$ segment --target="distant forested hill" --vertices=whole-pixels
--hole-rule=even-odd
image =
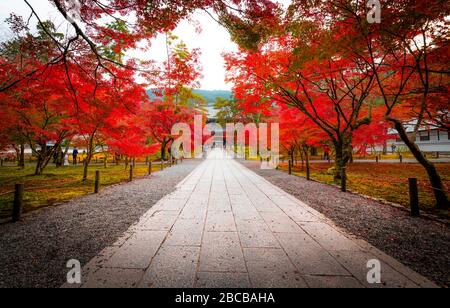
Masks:
[[[231,99],[232,95],[232,91],[222,90],[203,90],[199,89],[197,90],[193,90],[194,93],[200,95],[205,98],[208,104],[208,106],[212,107],[215,103],[217,98],[219,97],[227,99]],[[148,95],[152,98],[155,96],[152,94],[152,90],[148,90]]]
[[[208,103],[209,106],[213,106],[215,103],[217,98],[219,97],[227,99],[231,99],[232,95],[232,91],[222,90],[194,90],[193,92],[205,98]]]

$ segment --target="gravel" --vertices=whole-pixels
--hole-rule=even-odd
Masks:
[[[241,161],[241,163],[273,184],[288,192],[334,221],[336,225],[363,239],[409,267],[443,287],[450,287],[450,227],[445,224],[421,218],[413,218],[406,212],[400,209],[365,198],[361,196],[349,193],[342,193],[338,188],[328,185],[310,181],[296,176],[290,176],[282,171],[272,170],[261,170],[260,165],[256,162]]]
[[[105,248],[113,244],[133,224],[146,212],[164,196],[174,191],[176,185],[198,166],[201,161],[195,160],[185,160],[184,163],[154,174],[151,178],[140,179],[133,182],[114,186],[105,189],[98,195],[90,195],[75,199],[57,207],[40,210],[26,215],[21,222],[14,224],[9,223],[0,225],[0,288],[22,287],[31,288],[52,288],[61,286],[65,281],[67,273],[66,265],[68,260],[77,259],[84,265]]]

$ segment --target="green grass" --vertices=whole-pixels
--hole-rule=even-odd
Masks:
[[[120,183],[125,182],[129,180],[129,170],[125,170],[124,165],[110,165],[106,169],[102,166],[96,165],[89,168],[88,181],[82,183],[83,167],[79,166],[62,167],[58,168],[51,166],[45,169],[44,174],[40,176],[34,176],[34,167],[28,166],[22,170],[16,167],[0,167],[0,194],[14,190],[15,184],[20,183],[25,184],[24,205],[24,213],[45,207],[53,206],[80,196],[93,193],[94,187],[95,171],[98,170],[102,173],[100,183],[101,188]],[[13,194],[0,196],[0,219],[11,217],[13,198]],[[139,164],[135,167],[134,178],[145,177],[148,172],[148,166]],[[160,165],[153,164],[152,169],[154,173],[160,170]]]
[[[348,166],[348,188],[352,191],[376,198],[402,205],[406,208],[409,208],[409,197],[408,178],[418,178],[420,205],[423,210],[446,218],[450,217],[449,211],[438,211],[434,208],[435,202],[433,191],[425,171],[419,164],[386,164],[364,163],[355,163]],[[334,166],[326,163],[311,163],[311,178],[316,181],[328,184],[340,184],[334,182],[334,178],[330,169]],[[450,191],[450,164],[438,164],[437,167],[442,177],[447,191]],[[306,173],[299,165],[293,168],[293,174],[299,176],[306,177]],[[287,171],[288,167],[287,164],[281,164],[279,170]]]

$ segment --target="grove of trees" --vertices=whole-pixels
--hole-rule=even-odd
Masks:
[[[328,0],[320,1],[297,0],[293,2],[277,24],[252,48],[243,48],[238,52],[227,55],[228,80],[235,82],[235,92],[243,111],[252,113],[259,109],[282,118],[290,117],[292,124],[297,120],[304,124],[289,125],[285,136],[288,149],[297,142],[311,144],[321,135],[332,145],[335,153],[335,179],[339,180],[352,156],[355,147],[376,142],[383,145],[388,128],[393,128],[420,164],[425,168],[433,188],[438,208],[449,209],[449,202],[441,177],[436,167],[421,151],[416,142],[419,131],[425,127],[437,127],[448,132],[450,125],[448,120],[449,108],[449,87],[450,83],[448,63],[450,4],[445,1],[381,1],[382,13],[382,23],[370,23],[367,17],[370,13],[365,1]],[[414,126],[411,134],[408,128]]]
[[[48,0],[67,24],[64,33],[51,22],[43,19],[29,1],[24,0],[32,14],[28,20],[14,14],[7,20],[15,36],[0,45],[0,148],[12,147],[16,149],[22,166],[25,145],[30,147],[37,159],[35,175],[42,174],[56,152],[67,146],[68,141],[80,143],[87,151],[84,180],[96,146],[103,145],[113,154],[127,156],[127,161],[159,152],[164,160],[174,139],[170,132],[173,124],[180,122],[192,123],[194,115],[204,113],[205,101],[192,92],[201,76],[198,50],[190,50],[176,37],[171,34],[181,20],[188,18],[197,10],[202,10],[227,29],[239,47],[239,51],[225,55],[228,80],[234,83],[234,100],[218,100],[220,121],[277,122],[281,124],[281,145],[291,156],[298,150],[307,160],[310,147],[330,147],[335,157],[334,180],[340,181],[356,149],[364,150],[367,146],[383,145],[389,137],[387,131],[394,129],[410,151],[427,172],[439,208],[449,209],[449,201],[440,175],[436,167],[417,146],[416,137],[423,127],[434,127],[449,132],[449,30],[450,2],[442,0],[381,0],[382,23],[371,23],[367,16],[371,14],[366,0],[293,0],[287,9],[271,0],[106,0]],[[167,59],[163,64],[131,58],[128,51],[138,48],[161,33],[166,35]],[[29,20],[36,21],[37,29],[30,26]],[[155,89],[153,95],[148,96],[147,89]]]

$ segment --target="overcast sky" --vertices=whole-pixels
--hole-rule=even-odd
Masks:
[[[209,90],[220,89],[231,89],[232,85],[225,83],[225,71],[222,53],[226,52],[237,51],[237,46],[231,41],[230,36],[226,30],[215,22],[205,12],[197,12],[191,17],[200,23],[202,29],[202,33],[197,33],[194,26],[186,21],[181,22],[174,33],[186,43],[189,48],[200,48],[202,53],[201,59],[201,64],[203,68],[203,78],[201,81],[201,88]],[[23,0],[0,0],[0,39],[5,40],[10,34],[3,21],[13,12],[22,16],[26,20],[30,14],[30,10]],[[64,25],[58,12],[47,0],[28,0],[43,19],[49,19],[60,25]],[[162,61],[166,59],[165,44],[164,36],[160,36],[153,40],[151,49],[148,55],[136,51],[131,55],[146,59],[153,59],[158,61]],[[286,3],[291,0],[281,0],[280,2]],[[64,32],[64,29],[59,30]]]

